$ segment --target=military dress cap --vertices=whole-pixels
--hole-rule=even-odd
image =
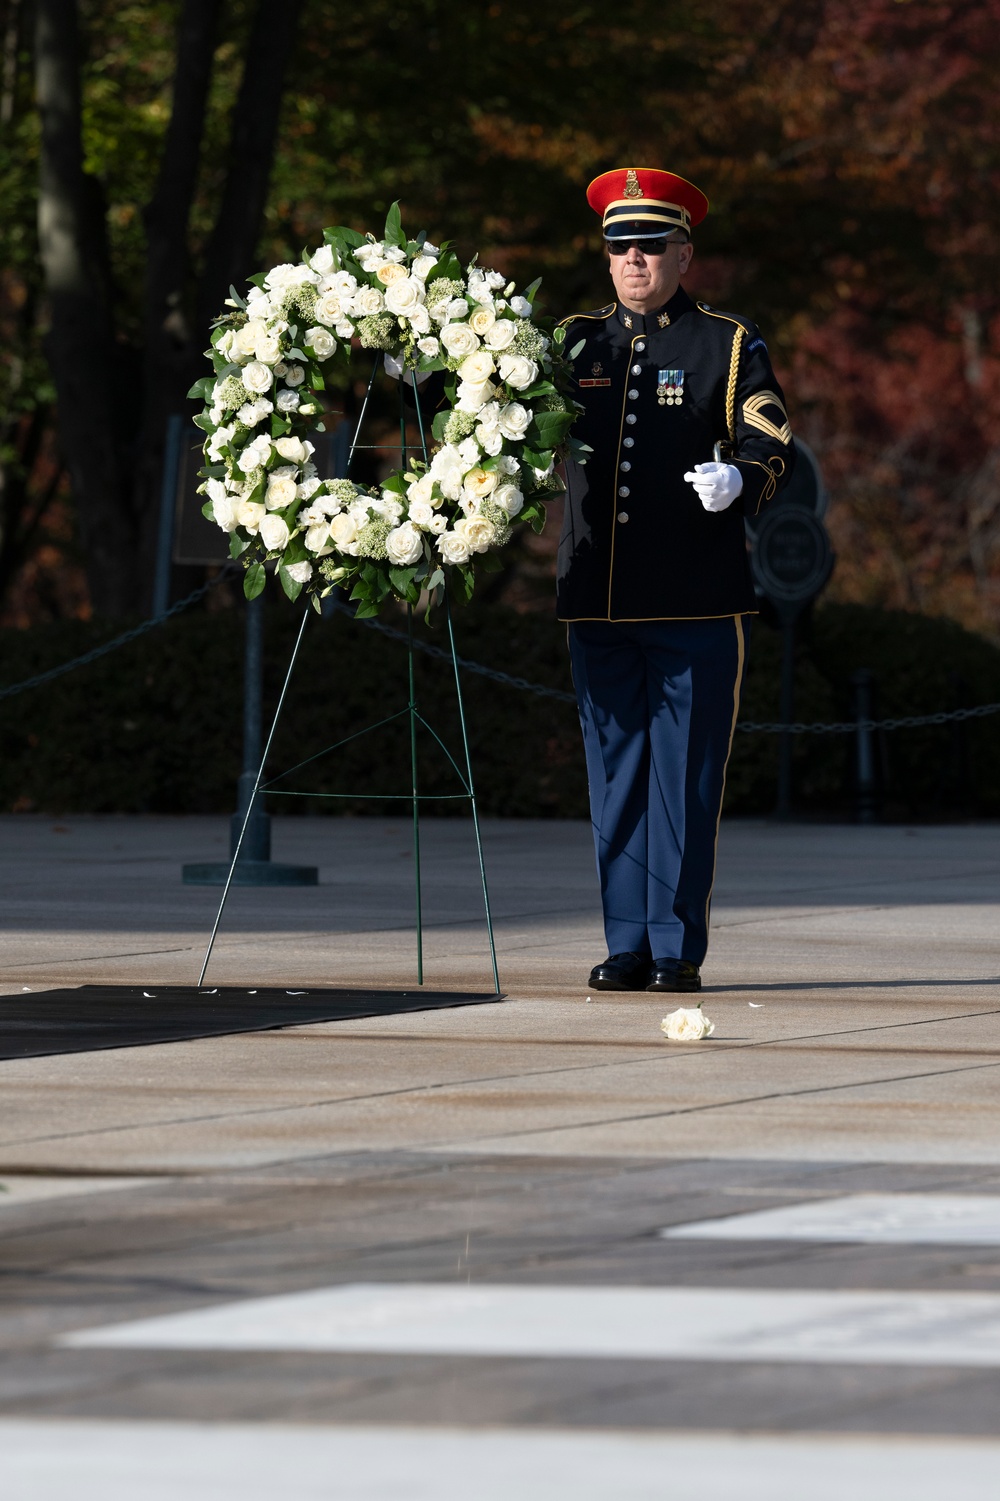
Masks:
[[[587,190],[588,204],[601,216],[605,239],[658,238],[675,231],[689,232],[704,219],[709,207],[708,199],[695,185],[675,174],[658,169],[629,167],[606,172],[593,180]]]

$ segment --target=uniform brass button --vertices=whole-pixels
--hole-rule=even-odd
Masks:
[[[623,511],[619,512],[617,518],[618,522],[623,524],[628,522],[629,518],[627,513]]]
[[[642,367],[640,364],[636,364],[631,367],[631,373],[636,376],[642,373]]]
[[[626,498],[630,495],[630,490],[628,486],[621,486],[618,491],[619,497]]]
[[[630,461],[626,460],[621,463],[619,467],[621,471],[626,472],[630,471],[631,467]]]
[[[626,417],[626,423],[630,424],[634,424],[637,420],[636,415],[630,412]]]
[[[634,445],[634,439],[630,436],[628,436],[623,439],[623,446],[630,448]]]
[[[634,388],[629,390],[628,397],[631,400],[637,400],[639,395],[638,390]]]
[[[638,352],[642,352],[645,348],[645,342],[640,341],[635,344],[635,350]]]

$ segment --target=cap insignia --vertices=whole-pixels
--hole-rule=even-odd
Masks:
[[[625,185],[623,189],[623,196],[629,198],[639,198],[643,197],[643,191],[638,181],[637,174],[635,169],[627,169]]]

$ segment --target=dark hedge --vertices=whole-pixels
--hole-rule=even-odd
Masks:
[[[190,611],[86,668],[0,703],[0,808],[48,812],[232,812],[241,751],[242,617],[239,608]],[[795,714],[802,721],[850,718],[852,672],[867,667],[876,675],[876,713],[891,716],[1000,701],[1000,650],[949,621],[845,605],[826,605],[799,630]],[[579,817],[587,813],[583,759],[575,708],[462,674],[477,790],[483,813],[504,816]],[[407,660],[404,647],[339,614],[310,620],[272,756],[271,775],[407,706]],[[883,815],[901,818],[1000,815],[1000,719],[999,715],[961,725],[892,732],[878,739]],[[323,757],[285,786],[355,795],[326,801],[274,797],[273,811],[392,811],[393,803],[356,801],[358,793],[408,793],[411,755],[404,717]],[[571,687],[563,627],[547,616],[492,606],[472,607],[455,615],[459,654],[560,690]],[[800,737],[795,748],[795,807],[806,814],[845,815],[852,809],[852,737]],[[0,683],[11,684],[81,653],[115,633],[106,624],[70,622],[0,632]],[[776,737],[738,733],[727,783],[727,812],[760,814],[774,805],[777,757]],[[778,632],[757,621],[741,716],[748,720],[776,720],[781,646]],[[418,654],[414,671],[421,711],[460,763],[460,735],[450,666]],[[298,623],[298,611],[277,600],[267,606],[265,717],[273,710]],[[420,749],[422,791],[444,795],[462,790],[443,753],[422,730]],[[465,812],[464,802],[429,804],[438,813]],[[439,645],[446,642],[443,621],[435,631],[418,630]]]

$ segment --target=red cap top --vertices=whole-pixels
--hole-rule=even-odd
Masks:
[[[626,168],[605,172],[592,181],[587,191],[588,204],[601,216],[606,238],[661,236],[675,230],[689,231],[705,218],[709,205],[707,197],[689,181],[670,172],[647,168]]]

